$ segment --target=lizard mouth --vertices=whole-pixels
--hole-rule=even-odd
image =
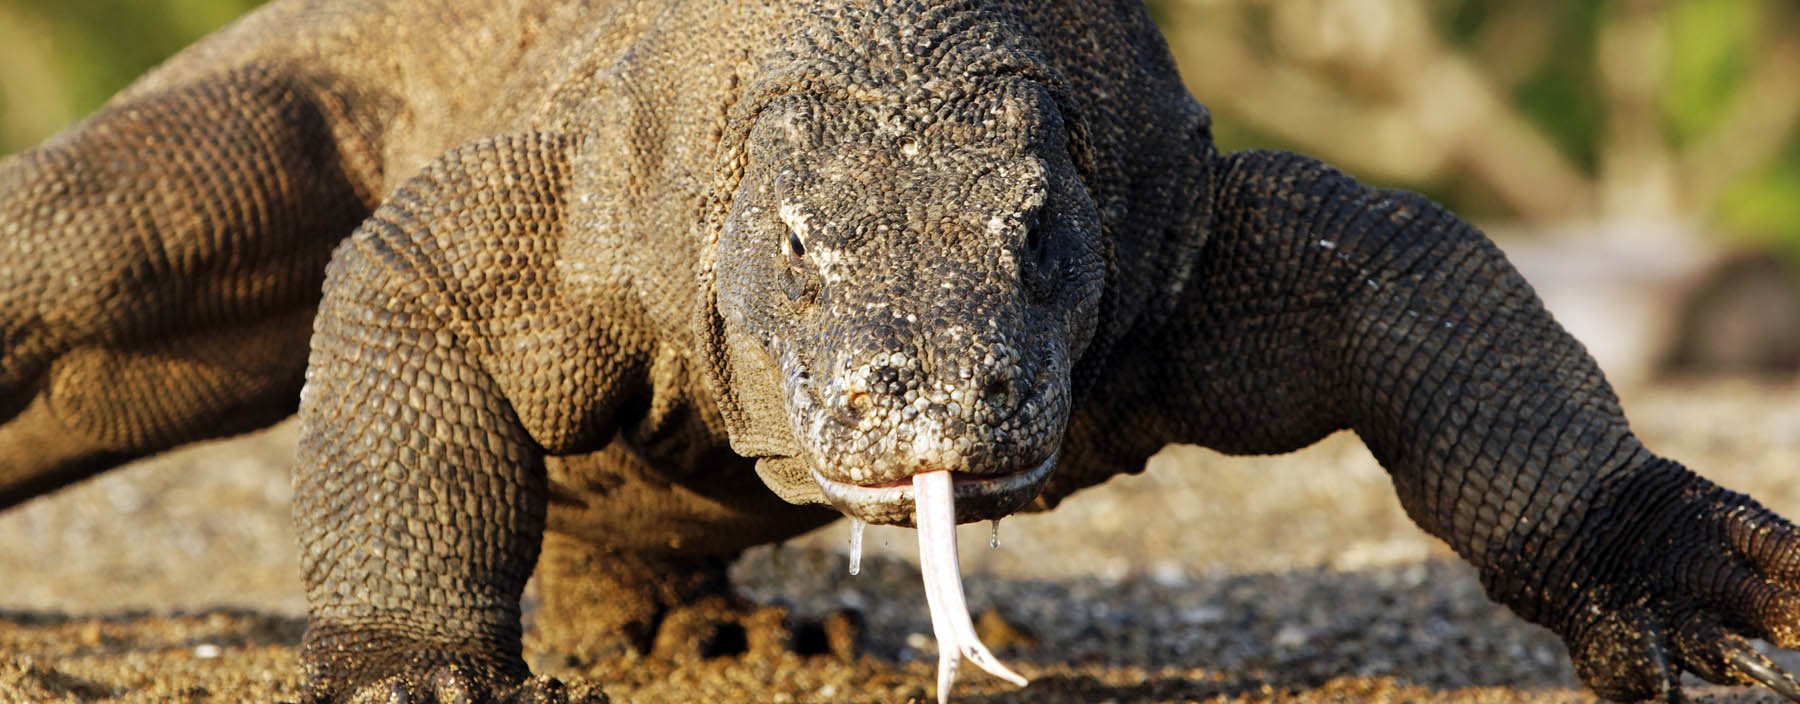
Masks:
[[[1053,454],[1034,466],[1001,474],[975,474],[948,472],[955,503],[955,522],[960,523],[999,518],[1012,513],[1040,492],[1054,469],[1057,455]],[[830,479],[813,469],[812,476],[829,502],[851,518],[877,524],[912,525],[915,514],[916,494],[913,477],[867,485],[854,484]]]

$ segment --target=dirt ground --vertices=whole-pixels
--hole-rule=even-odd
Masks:
[[[1193,448],[1171,448],[1144,475],[1119,478],[1046,515],[1008,518],[1000,527],[1000,549],[990,550],[985,526],[963,527],[963,563],[972,609],[985,613],[988,643],[1034,683],[1020,691],[966,666],[955,694],[957,702],[1592,702],[1576,684],[1559,640],[1485,600],[1471,570],[1404,518],[1386,477],[1352,436],[1338,436],[1299,454],[1276,458],[1227,458]],[[292,425],[135,465],[0,515],[0,701],[285,701],[298,695],[296,644],[304,625],[294,546],[287,522]],[[617,702],[907,702],[934,696],[935,655],[910,530],[871,529],[862,575],[846,573],[847,527],[841,523],[785,545],[757,550],[735,568],[739,583],[750,596],[811,615],[846,606],[863,610],[870,622],[868,655],[848,663],[825,658],[723,659],[682,667],[643,663],[617,672],[604,687]],[[1626,407],[1649,445],[1791,516],[1800,514],[1800,384],[1709,383],[1649,387],[1625,393]],[[1765,701],[1758,696],[1708,688],[1700,701]]]

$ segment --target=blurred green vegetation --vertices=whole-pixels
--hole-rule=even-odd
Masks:
[[[1771,244],[1792,261],[1800,264],[1800,139],[1790,141],[1780,155],[1767,166],[1744,178],[1723,195],[1717,205],[1716,215],[1732,236],[1757,244]]]
[[[1596,94],[1596,41],[1601,21],[1599,3],[1591,2],[1547,3],[1541,12],[1551,30],[1544,55],[1537,67],[1519,79],[1510,93],[1513,106],[1543,129],[1562,151],[1590,174],[1597,170],[1605,107]],[[1491,18],[1497,2],[1462,2],[1455,13],[1449,14],[1445,21],[1453,23],[1463,44],[1479,41],[1481,30],[1487,27],[1481,20]]]
[[[1219,139],[1228,148],[1271,146],[1312,152],[1371,179],[1425,192],[1478,219],[1552,220],[1636,215],[1699,218],[1718,236],[1783,249],[1800,260],[1800,11],[1790,0],[1151,0],[1193,88],[1215,111]],[[91,111],[130,80],[185,45],[259,3],[254,0],[0,0],[0,108],[0,152],[17,152]],[[1370,134],[1405,133],[1416,118],[1422,153],[1399,157]],[[1465,74],[1474,91],[1418,92],[1413,85]],[[1234,71],[1225,55],[1265,72],[1258,80],[1226,81],[1207,72]],[[1444,126],[1450,118],[1481,123],[1473,136]],[[1288,117],[1308,101],[1311,124]],[[1299,85],[1282,111],[1278,92]]]
[[[0,64],[9,68],[0,72],[0,153],[10,153],[33,144],[65,124],[86,115],[144,71],[200,37],[261,3],[257,0],[0,0]]]
[[[1222,147],[1291,147],[1336,162],[1364,178],[1424,192],[1479,220],[1539,221],[1626,218],[1683,220],[1730,245],[1775,248],[1800,261],[1800,5],[1787,0],[1150,0],[1195,95],[1213,108]]]

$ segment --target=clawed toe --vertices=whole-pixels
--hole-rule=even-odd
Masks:
[[[1674,647],[1683,668],[1713,683],[1728,685],[1763,685],[1791,701],[1800,702],[1800,684],[1771,660],[1758,651],[1747,638],[1722,626],[1708,616],[1696,614],[1689,617],[1686,624],[1674,634]]]
[[[359,689],[350,698],[351,704],[412,704],[414,698],[403,677],[397,675],[386,678],[372,685]],[[312,700],[319,704],[332,700],[328,698],[321,697]]]
[[[494,684],[458,665],[440,665],[422,677],[403,673],[390,675],[356,689],[346,699],[353,704],[608,704],[609,698],[597,687],[589,685],[570,688],[557,679],[541,676],[530,677],[515,685]],[[321,694],[307,698],[310,703],[336,701],[335,697]]]
[[[432,670],[423,678],[402,674],[393,674],[358,689],[352,694],[349,701],[353,704],[470,704],[494,700],[493,693],[487,684],[471,674],[464,668],[453,665],[443,665]]]
[[[1699,611],[1688,611],[1685,617],[1670,618],[1668,614],[1684,611],[1652,606],[1631,607],[1602,616],[1591,625],[1590,638],[1579,650],[1572,649],[1577,669],[1585,681],[1603,696],[1618,701],[1654,700],[1673,703],[1686,701],[1679,683],[1684,671],[1716,684],[1738,686],[1760,684],[1790,701],[1800,702],[1800,683],[1754,647],[1747,638],[1724,627],[1711,616]]]
[[[434,671],[430,678],[430,687],[436,698],[437,704],[474,704],[479,686],[463,668],[452,666],[443,666]]]
[[[1800,702],[1800,684],[1791,676],[1762,654],[1746,646],[1729,650],[1725,657],[1726,662],[1740,675],[1763,685],[1776,692],[1791,701]]]

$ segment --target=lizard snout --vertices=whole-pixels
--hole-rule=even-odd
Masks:
[[[898,351],[879,351],[862,357],[865,361],[845,371],[832,413],[839,423],[853,427],[865,425],[864,418],[892,413],[904,422],[929,414],[968,424],[995,424],[1015,414],[1029,393],[1024,382],[1028,375],[1017,353],[1004,343],[994,343],[984,347],[952,351],[956,358],[933,364],[927,356]]]

